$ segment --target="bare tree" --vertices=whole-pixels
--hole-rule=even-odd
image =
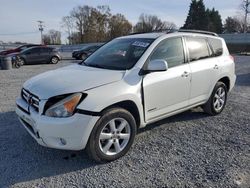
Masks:
[[[43,35],[43,40],[45,44],[61,44],[61,32],[57,31],[52,29],[53,30],[49,30],[49,32],[47,34]]]
[[[77,6],[79,7],[75,7],[71,12],[70,15],[75,22],[76,25],[75,26],[79,34],[80,42],[83,42],[84,40],[84,35],[90,26],[90,22],[91,12],[93,8],[88,6]]]
[[[250,1],[248,0],[243,0],[240,6],[241,8],[244,12],[244,28],[243,30],[245,34],[248,30],[248,15],[250,12]]]
[[[68,33],[68,38],[69,44],[72,44],[72,36],[74,25],[74,21],[72,17],[70,16],[64,16],[62,19],[61,26],[66,29],[67,35]]]
[[[173,23],[165,21],[162,21],[161,19],[154,15],[141,14],[137,23],[134,27],[134,32],[150,32],[156,30],[166,30],[175,29],[176,27],[177,26]]]

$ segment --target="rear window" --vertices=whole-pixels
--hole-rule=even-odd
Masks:
[[[208,39],[210,46],[211,44],[211,47],[213,51],[213,56],[217,57],[218,56],[222,55],[223,54],[223,50],[222,41],[220,39],[216,39],[210,38]]]
[[[188,37],[186,37],[186,41],[189,53],[189,55],[190,61],[194,61],[207,58],[210,56],[209,49],[206,40],[202,38]]]

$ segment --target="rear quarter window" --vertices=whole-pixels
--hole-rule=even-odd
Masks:
[[[218,57],[216,56],[221,56],[223,53],[223,48],[222,41],[219,39],[217,39],[209,38],[208,41],[211,47],[213,52],[213,56]]]

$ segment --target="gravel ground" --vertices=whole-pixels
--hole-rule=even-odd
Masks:
[[[189,111],[148,126],[140,131],[130,152],[119,160],[106,164],[97,164],[90,160],[84,151],[77,152],[49,149],[38,145],[25,130],[18,121],[14,111],[15,107],[15,99],[19,94],[23,82],[36,74],[70,64],[70,61],[65,61],[57,65],[46,65],[26,66],[16,70],[6,71],[0,70],[0,187],[216,187],[220,188],[229,187],[250,187],[250,56],[236,57],[236,70],[238,76],[236,86],[230,95],[227,106],[221,115],[214,117],[204,114],[200,108]]]

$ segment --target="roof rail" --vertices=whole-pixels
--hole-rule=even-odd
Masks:
[[[168,33],[178,32],[178,30],[174,29],[161,29],[157,30],[154,30],[146,32],[138,32],[130,33],[129,35],[143,34],[148,33],[165,33],[170,34]]]
[[[200,30],[195,30],[183,29],[179,29],[178,32],[183,32],[192,33],[203,34],[215,36],[217,36],[219,35],[213,32],[206,31]]]

